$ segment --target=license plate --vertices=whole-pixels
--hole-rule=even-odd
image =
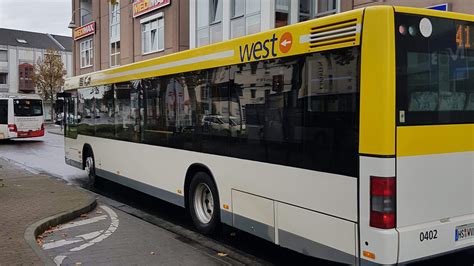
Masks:
[[[455,232],[455,241],[462,241],[470,239],[474,239],[474,223],[470,223],[472,224],[467,224],[459,226],[456,227]]]

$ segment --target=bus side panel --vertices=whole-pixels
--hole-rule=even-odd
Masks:
[[[233,215],[232,191],[238,190],[241,195],[254,195],[262,198],[260,206],[266,214],[264,218],[270,217],[269,221],[263,220],[271,226],[271,217],[276,217],[271,206],[275,202],[287,205],[279,217],[282,224],[304,219],[318,223],[319,228],[333,229],[331,237],[338,240],[329,244],[324,236],[313,235],[312,229],[306,225],[300,230],[295,231],[291,228],[286,228],[286,232],[315,243],[321,243],[351,255],[355,254],[354,224],[357,220],[357,178],[283,166],[167,148],[79,135],[77,140],[66,139],[70,158],[81,160],[78,149],[82,150],[84,143],[90,144],[93,150],[99,175],[176,204],[184,206],[184,180],[188,167],[194,163],[199,163],[208,167],[213,175],[217,185],[221,205],[229,205],[228,209],[221,208],[221,213]],[[241,201],[236,203],[240,209],[235,213],[252,221],[260,222],[251,210],[246,200],[241,197]],[[232,219],[222,221],[233,226],[235,221],[231,218]],[[347,235],[354,240],[347,242]],[[225,220],[230,215],[223,215]],[[296,218],[292,213],[300,215]],[[290,208],[291,205],[300,207]],[[334,228],[330,226],[339,224]]]
[[[276,207],[277,213],[278,240],[280,245],[311,256],[353,265],[356,264],[356,257],[358,256],[356,250],[356,223],[340,219],[330,216],[278,202]]]

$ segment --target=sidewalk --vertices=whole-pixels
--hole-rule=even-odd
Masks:
[[[63,135],[63,130],[62,130],[60,125],[50,124],[46,124],[46,131],[51,134],[62,135]]]
[[[16,265],[31,264],[38,265],[51,264],[52,260],[44,253],[36,242],[36,236],[41,233],[50,226],[54,226],[72,219],[89,210],[95,205],[95,198],[85,191],[80,190],[63,182],[44,175],[33,174],[20,168],[13,163],[0,158],[0,265]]]

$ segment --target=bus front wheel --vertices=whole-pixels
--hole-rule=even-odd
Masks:
[[[207,173],[201,172],[197,172],[194,176],[190,184],[189,191],[188,203],[190,215],[194,225],[201,234],[211,234],[215,232],[220,220],[220,213],[218,193],[215,183]]]
[[[88,176],[89,186],[94,186],[96,182],[96,177],[95,162],[93,154],[91,150],[88,150],[86,154],[85,155],[85,164],[84,168]]]

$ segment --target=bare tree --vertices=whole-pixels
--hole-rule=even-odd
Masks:
[[[33,81],[38,93],[44,101],[50,103],[51,111],[51,121],[55,120],[54,119],[54,102],[57,92],[59,92],[64,84],[64,78],[66,74],[66,71],[62,62],[60,52],[56,50],[48,49],[44,56],[36,62],[33,77]]]

